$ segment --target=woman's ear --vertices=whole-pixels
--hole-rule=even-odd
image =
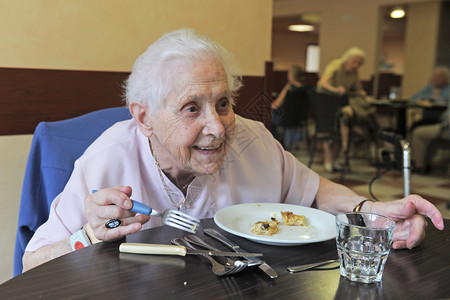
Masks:
[[[131,103],[130,106],[130,111],[138,126],[141,131],[145,136],[149,137],[153,134],[153,130],[152,121],[148,107],[138,103]]]

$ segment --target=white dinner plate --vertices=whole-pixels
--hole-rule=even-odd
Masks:
[[[324,241],[335,238],[336,234],[335,216],[326,212],[317,209],[295,205],[278,203],[253,203],[249,204],[240,204],[227,207],[220,210],[215,214],[214,219],[217,226],[230,233],[260,243],[272,245],[287,246],[293,246]],[[263,235],[258,235],[251,232],[251,226],[257,222],[262,221],[270,221],[271,217],[275,217],[280,222],[278,233],[271,236]],[[281,216],[281,211],[290,211],[298,215],[305,215],[308,226],[287,226],[283,224]]]

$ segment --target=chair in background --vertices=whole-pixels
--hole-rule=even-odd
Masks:
[[[339,145],[340,143],[339,120],[342,115],[341,110],[342,107],[348,104],[348,98],[345,96],[337,96],[324,93],[318,93],[313,91],[310,96],[311,101],[310,101],[313,112],[313,116],[315,124],[315,131],[312,140],[312,144],[310,148],[310,157],[308,167],[311,167],[314,160],[317,144],[318,141],[330,141]],[[348,155],[349,151],[346,150],[344,166],[341,175],[341,181],[343,180],[346,170],[349,166],[349,160]],[[351,133],[347,144],[351,146]],[[349,131],[351,132],[351,127]]]
[[[24,177],[19,213],[14,258],[14,277],[22,272],[22,257],[26,246],[38,227],[48,219],[50,206],[55,197],[63,190],[72,172],[75,160],[83,154],[85,150],[102,132],[115,123],[132,117],[127,107],[114,107],[93,112],[71,119],[54,122],[40,122],[36,128],[32,142]]]
[[[445,155],[441,157],[443,161],[437,166],[444,173],[448,172],[450,161],[450,137],[442,135],[436,138],[431,141],[427,147],[425,157],[424,163],[425,169],[434,167],[436,167],[432,165],[432,159],[436,154],[437,150],[442,150]]]
[[[282,106],[274,112],[279,118],[279,125],[277,129],[281,129],[281,137],[277,135],[280,142],[285,148],[289,148],[294,145],[298,141],[305,140],[309,146],[308,135],[308,121],[310,109],[308,91],[304,86],[293,90],[289,90],[286,94]]]

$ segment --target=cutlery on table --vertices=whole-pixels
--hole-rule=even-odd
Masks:
[[[122,243],[119,247],[119,251],[123,253],[146,254],[174,255],[184,256],[189,255],[217,256],[242,257],[243,255],[242,253],[230,252],[218,251],[202,250],[192,249],[183,245],[165,245],[157,244],[135,243]],[[250,253],[249,257],[250,256],[262,256],[262,253]],[[244,254],[247,255],[247,253]]]
[[[212,272],[217,276],[221,276],[233,274],[239,272],[244,269],[247,265],[242,263],[239,261],[234,265],[230,266],[221,264],[212,257],[208,255],[204,256],[204,257],[208,259],[211,263],[212,267]],[[176,245],[184,246],[192,251],[196,250],[194,246],[187,241],[183,239],[179,238],[175,238],[171,240],[171,242]]]
[[[207,235],[217,240],[236,252],[244,255],[242,256],[248,260],[248,266],[257,266],[265,273],[271,278],[277,278],[277,274],[274,269],[269,266],[266,262],[258,258],[254,257],[249,257],[247,254],[248,252],[235,243],[230,240],[224,236],[216,230],[211,228],[207,228],[203,230]]]
[[[196,245],[209,250],[214,251],[221,251],[221,250],[212,246],[207,243],[202,239],[199,237],[195,235],[188,235],[183,238],[183,239],[191,244]],[[227,257],[227,265],[234,265],[236,260],[229,257]],[[248,260],[247,259],[244,263],[248,264]]]
[[[328,260],[314,263],[287,267],[287,270],[292,273],[304,271],[315,267],[322,266],[328,264],[335,263],[339,263],[339,259],[335,259],[333,260]]]
[[[189,215],[173,209],[168,209],[161,213],[142,203],[131,199],[133,205],[130,210],[137,213],[153,216],[159,216],[161,219],[163,224],[186,231],[192,233],[196,232],[200,224],[200,220]],[[98,192],[97,190],[93,190],[92,193]],[[120,224],[118,222],[117,226]]]

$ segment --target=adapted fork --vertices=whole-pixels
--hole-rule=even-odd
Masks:
[[[161,217],[163,224],[183,230],[188,232],[195,233],[199,226],[200,220],[191,216],[176,210],[172,209],[168,209],[161,213],[142,203],[138,202],[134,200],[130,200],[134,203],[130,210],[135,212],[152,216],[157,216]]]
[[[246,266],[247,268],[247,264],[241,261],[236,261],[234,265],[230,266],[226,265],[223,265],[218,262],[213,258],[209,256],[202,256],[206,258],[211,262],[212,266],[212,272],[217,276],[221,276],[233,274],[242,271]],[[174,238],[170,241],[174,244],[184,246],[188,248],[193,249],[195,250],[196,248],[186,240],[179,238]]]
[[[130,210],[137,213],[153,216],[159,216],[161,219],[163,224],[186,231],[195,234],[200,224],[200,220],[189,215],[173,209],[168,209],[161,213],[142,203],[131,199],[133,205]],[[97,190],[93,190],[92,193],[98,192]],[[118,222],[117,226],[121,224]],[[109,227],[114,228],[115,227]]]

